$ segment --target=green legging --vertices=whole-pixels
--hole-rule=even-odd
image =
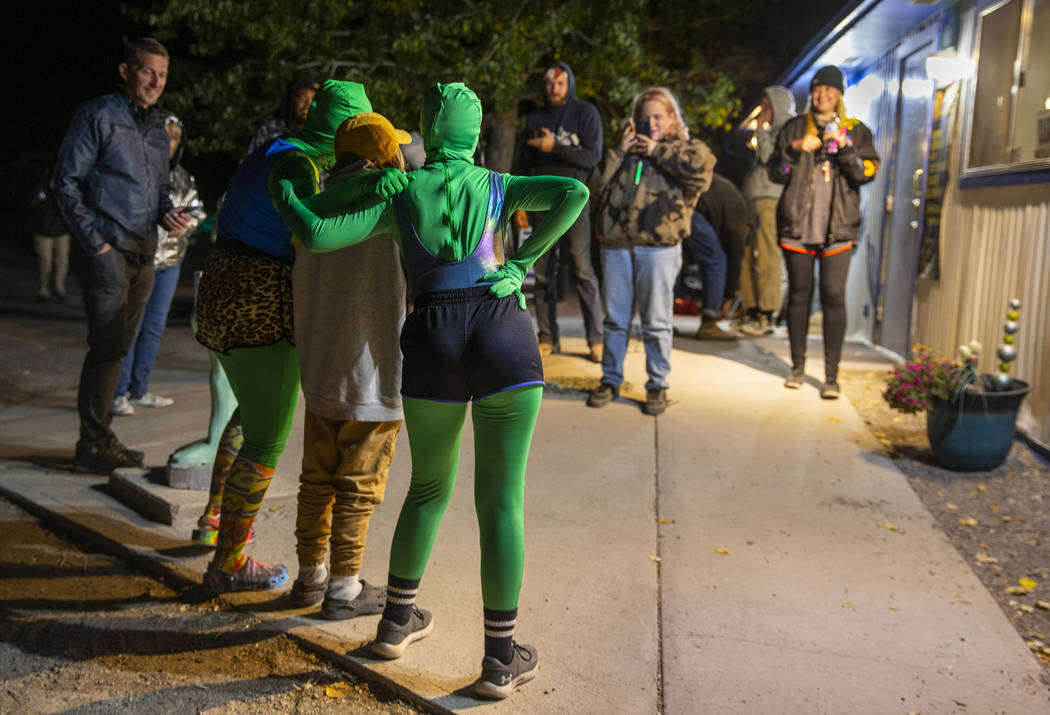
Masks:
[[[474,402],[472,413],[475,448],[475,507],[480,531],[482,592],[484,606],[489,609],[510,610],[517,608],[522,578],[524,555],[524,534],[523,515],[525,472],[530,444],[542,396],[542,386],[529,386],[499,393]],[[467,405],[406,398],[403,403],[412,461],[411,484],[400,513],[391,548],[390,573],[400,578],[413,580],[421,578],[428,562],[441,519],[451,496],[457,471],[460,443]]]
[[[220,354],[219,359],[228,378],[239,407],[244,441],[238,456],[253,462],[275,469],[290,433],[299,392],[300,375],[295,347],[285,339],[273,345],[232,349],[228,354]]]

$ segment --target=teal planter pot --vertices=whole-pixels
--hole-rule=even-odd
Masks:
[[[1030,390],[1029,383],[1014,379],[1014,389],[1007,391],[962,392],[961,399],[945,401],[934,398],[932,407],[927,413],[927,434],[933,452],[939,464],[945,468],[956,471],[985,471],[993,469],[1003,463],[1015,438],[1017,413],[1024,397]]]

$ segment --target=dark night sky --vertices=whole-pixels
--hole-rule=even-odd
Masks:
[[[90,3],[22,1],[17,11],[5,10],[17,16],[5,22],[4,65],[4,88],[5,104],[3,136],[8,149],[5,153],[5,162],[25,151],[52,151],[56,148],[77,104],[116,88],[118,80],[115,66],[119,63],[122,35],[136,36],[142,31],[120,15],[119,3],[108,0]]]

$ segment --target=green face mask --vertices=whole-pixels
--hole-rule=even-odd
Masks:
[[[457,159],[472,161],[480,136],[482,113],[481,103],[476,94],[461,82],[445,84],[437,83],[426,90],[423,98],[420,123],[428,163],[443,159]]]
[[[334,137],[336,130],[343,121],[360,113],[372,111],[372,106],[366,95],[362,84],[354,82],[331,80],[326,80],[317,93],[309,111],[303,129],[288,136],[287,141],[297,147],[323,169],[334,163]]]

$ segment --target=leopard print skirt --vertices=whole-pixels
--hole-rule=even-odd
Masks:
[[[238,241],[221,238],[208,256],[198,290],[196,314],[198,342],[213,351],[223,353],[235,348],[269,346],[286,339],[294,345],[292,290],[292,264],[252,248]]]

